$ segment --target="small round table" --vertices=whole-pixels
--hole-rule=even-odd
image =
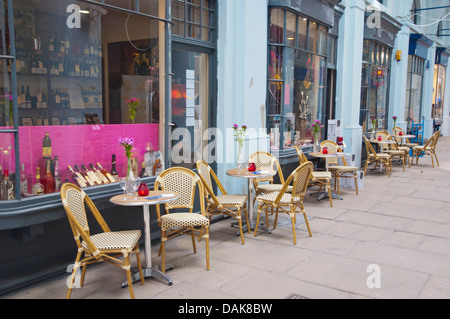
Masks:
[[[250,229],[253,230],[255,225],[253,221],[253,179],[256,178],[268,177],[276,175],[276,170],[258,170],[250,173],[247,168],[241,169],[235,168],[227,171],[226,174],[233,177],[246,178],[248,179],[248,202],[247,206],[249,218],[250,225]],[[264,226],[259,226],[258,229],[260,229],[268,233],[272,232]],[[248,230],[248,225],[244,225],[243,230],[244,232]]]
[[[142,269],[145,278],[153,277],[165,281],[170,285],[174,284],[171,278],[161,271],[152,267],[151,256],[151,245],[150,222],[150,217],[149,206],[169,202],[179,198],[180,194],[168,191],[150,191],[148,196],[140,196],[118,195],[111,198],[110,201],[116,205],[127,206],[143,206],[143,215],[145,227],[145,239],[144,243],[145,251],[145,257]],[[135,282],[140,280],[139,272],[137,272],[132,276],[132,281]],[[166,270],[173,269],[173,265],[166,265]],[[122,287],[126,287],[128,285],[126,281],[122,283]]]
[[[404,142],[405,139],[409,138],[413,138],[417,137],[414,135],[408,134],[405,134],[401,135],[396,135],[393,137],[401,139],[400,145],[402,146]]]

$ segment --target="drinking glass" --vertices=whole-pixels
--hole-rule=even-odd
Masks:
[[[127,181],[126,177],[120,177],[119,180],[119,185],[123,190],[125,195],[125,191],[127,187]]]
[[[133,199],[137,199],[136,193],[138,188],[139,188],[141,178],[139,177],[135,177],[134,181],[132,183],[132,185],[131,185],[135,193],[135,198]]]

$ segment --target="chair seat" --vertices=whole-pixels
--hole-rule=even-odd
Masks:
[[[265,184],[261,185],[258,185],[258,190],[259,190],[263,193],[274,192],[278,192],[282,189],[283,185],[281,184]],[[288,186],[286,190],[286,192],[292,192],[292,186]]]
[[[203,216],[202,214],[194,213],[170,213],[172,214],[167,214],[161,217],[160,220],[161,224],[161,228],[164,230],[177,227],[186,227],[201,226],[205,226],[209,225],[209,221],[207,217]]]
[[[277,197],[279,193],[277,192],[270,192],[272,193],[268,193],[260,195],[257,198],[258,201],[273,202],[274,202]],[[282,204],[290,204],[291,202],[292,197],[290,193],[284,193],[279,203]],[[301,197],[297,197],[293,199],[293,203],[297,203],[301,201]]]
[[[405,151],[401,150],[388,150],[384,151],[386,154],[395,155],[404,155],[405,153]]]
[[[249,196],[245,195],[218,195],[220,196],[216,196],[217,200],[223,205],[231,205],[244,206]],[[210,204],[214,204],[214,202],[212,198],[209,200]]]
[[[414,146],[413,149],[414,150],[418,150],[423,151],[427,150],[425,151],[429,151],[432,149],[429,147],[427,147],[424,149],[425,146],[419,145],[418,146]]]
[[[133,249],[141,236],[141,230],[131,230],[127,231],[106,232],[97,234],[90,236],[90,238],[96,247],[100,250],[126,249],[130,250]],[[82,245],[84,249],[89,249],[86,243],[83,241]]]
[[[410,148],[415,146],[419,146],[419,144],[417,143],[403,143],[403,146],[411,147]]]
[[[347,166],[330,166],[328,167],[329,171],[333,172],[337,171],[344,172],[356,171],[358,169],[357,167]]]
[[[390,157],[390,155],[385,153],[377,153],[376,156],[380,158],[386,158]],[[369,154],[370,159],[371,158],[376,157],[372,154]]]
[[[398,148],[399,150],[409,152],[410,151],[410,147],[404,146],[398,146]]]
[[[320,180],[327,179],[331,179],[332,177],[331,172],[319,172],[316,171],[312,172],[312,174],[313,178],[318,179],[322,179]]]

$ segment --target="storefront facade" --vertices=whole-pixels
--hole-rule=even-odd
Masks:
[[[135,141],[134,173],[147,173],[142,179],[152,188],[155,179],[153,165],[156,151],[160,151],[163,167],[182,166],[195,169],[195,160],[204,159],[210,164],[229,193],[246,193],[248,181],[228,176],[225,171],[235,166],[236,143],[232,135],[232,125],[247,125],[246,156],[257,150],[267,151],[277,155],[286,176],[299,164],[294,146],[299,145],[306,154],[312,151],[313,135],[310,127],[318,119],[324,127],[319,138],[327,139],[327,120],[340,120],[339,135],[344,138],[345,152],[356,154],[356,165],[361,165],[363,152],[362,135],[369,131],[372,117],[377,120],[377,129],[393,130],[392,116],[398,116],[396,125],[407,129],[413,121],[425,121],[425,139],[431,136],[435,119],[441,116],[441,127],[449,130],[448,69],[447,39],[423,36],[428,30],[399,18],[410,14],[413,2],[392,6],[393,1],[337,0],[140,0],[130,1],[108,0],[38,0],[0,0],[1,30],[0,141],[2,182],[7,169],[12,188],[6,187],[6,198],[0,201],[0,249],[9,252],[0,264],[0,294],[64,273],[74,258],[75,246],[58,191],[58,183],[77,181],[101,169],[125,175],[127,161],[117,139],[131,136]],[[142,212],[139,208],[124,210],[108,202],[110,197],[122,192],[118,184],[93,182],[93,187],[87,181],[83,188],[115,229],[143,228]],[[159,233],[154,213],[151,209],[152,236],[158,241]],[[129,112],[129,101],[132,97],[141,100],[135,114]],[[414,1],[414,7],[423,7],[422,1]],[[26,269],[24,260],[34,266]]]

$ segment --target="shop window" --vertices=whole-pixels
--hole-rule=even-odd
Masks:
[[[425,59],[413,55],[409,55],[408,58],[407,86],[406,95],[405,120],[408,124],[408,129],[411,129],[411,124],[416,123],[416,124],[421,122],[422,89],[423,85],[424,67],[425,63]]]
[[[0,70],[3,74],[0,90],[3,96],[11,96],[13,84],[17,85],[17,100],[1,99],[1,130],[5,131],[12,126],[12,105],[16,108],[18,141],[11,137],[15,134],[1,134],[1,148],[8,151],[8,159],[3,152],[0,164],[27,180],[28,187],[19,193],[22,198],[57,192],[59,183],[70,182],[77,183],[77,176],[82,175],[86,182],[82,187],[102,185],[111,181],[102,177],[102,171],[125,176],[127,161],[118,139],[128,137],[134,139],[133,158],[133,171],[137,175],[146,171],[146,176],[153,174],[151,157],[147,156],[150,151],[165,151],[159,146],[160,111],[164,106],[164,99],[159,96],[164,83],[159,72],[160,42],[164,40],[160,19],[154,19],[158,12],[152,12],[152,16],[117,10],[108,6],[94,5],[81,1],[71,1],[70,5],[82,9],[70,11],[68,2],[55,0],[42,2],[15,0],[13,17],[15,29],[16,69],[11,69],[11,64],[2,62]],[[106,4],[128,9],[130,1],[105,1]],[[9,149],[17,143],[20,147],[19,165]],[[130,112],[129,101],[132,97],[140,101],[135,113]],[[32,186],[39,182],[44,186],[43,193]],[[15,70],[17,83],[11,83],[10,79]],[[145,4],[158,8],[156,2],[152,0]],[[141,1],[142,9],[151,9]],[[15,189],[22,189],[12,181]]]
[[[446,66],[440,64],[436,64],[435,66],[434,83],[432,111],[432,117],[436,122],[441,123],[443,116],[442,111],[443,113],[444,97],[445,86],[446,76],[445,78],[446,72]]]
[[[172,0],[172,20],[174,24],[172,31],[174,35],[182,37],[211,42],[215,39],[212,38],[213,34],[215,21],[215,11],[210,0]]]
[[[270,12],[269,41],[269,68],[267,108],[267,123],[272,152],[293,149],[294,145],[305,146],[312,144],[311,127],[315,120],[323,120],[324,105],[326,90],[325,76],[327,68],[327,51],[328,29],[304,17],[283,9],[273,8]],[[289,38],[294,28],[294,21],[296,21],[297,27],[296,39]],[[282,42],[283,36],[283,30],[280,26],[286,26],[286,42]]]
[[[362,56],[363,55],[361,87],[360,122],[364,132],[371,130],[372,126],[372,120],[376,119],[376,130],[386,129],[387,122],[389,89],[390,71],[390,62],[392,49],[386,45],[370,40],[364,40]],[[369,54],[369,61],[366,60]]]

